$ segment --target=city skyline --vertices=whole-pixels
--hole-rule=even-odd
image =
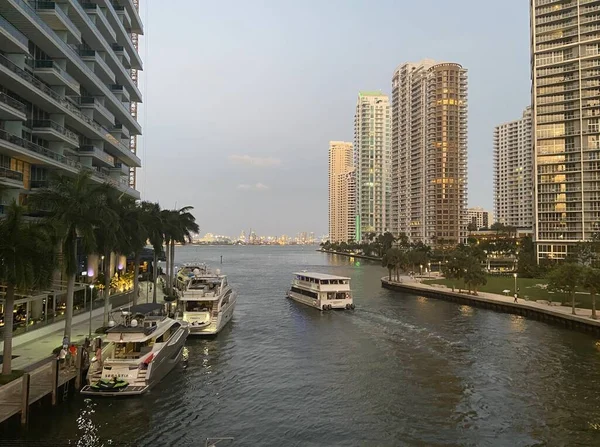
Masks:
[[[400,62],[428,58],[456,61],[469,69],[469,167],[469,204],[493,209],[492,159],[494,126],[511,119],[530,103],[529,27],[528,8],[522,1],[508,1],[493,12],[499,20],[485,21],[478,3],[471,1],[447,4],[420,2],[404,5],[389,1],[365,5],[336,1],[278,5],[272,8],[239,2],[235,8],[197,2],[186,4],[188,15],[162,2],[141,2],[141,17],[147,16],[147,37],[140,41],[146,69],[141,77],[142,91],[149,90],[141,107],[141,121],[146,127],[138,145],[144,164],[137,178],[144,199],[159,201],[164,208],[191,204],[202,230],[219,229],[235,235],[240,220],[264,224],[266,232],[294,233],[310,226],[319,234],[327,233],[327,145],[330,140],[353,141],[352,115],[358,90],[379,90],[391,96],[390,78]],[[360,24],[365,16],[378,16],[378,22],[366,25],[370,38],[365,40],[359,33],[338,35],[328,26],[333,20]],[[294,210],[303,201],[310,201],[310,212],[295,217]],[[355,54],[373,54],[368,64],[356,64]],[[210,18],[202,29],[192,25],[198,14]],[[431,24],[426,29],[413,17],[430,16]],[[194,73],[194,87],[180,79]],[[199,42],[193,51],[178,41]],[[171,54],[166,66],[156,54]],[[510,21],[512,32],[507,34],[502,23]],[[460,31],[449,23],[463,22]],[[177,36],[166,32],[170,29],[178,29]],[[471,19],[465,20],[465,10]]]

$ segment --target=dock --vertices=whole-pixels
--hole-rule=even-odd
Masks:
[[[570,306],[557,306],[535,301],[529,301],[519,298],[516,304],[513,297],[481,292],[476,295],[471,295],[466,292],[460,293],[440,286],[424,284],[405,277],[401,281],[391,280],[386,277],[381,278],[382,287],[392,290],[469,305],[522,316],[533,319],[563,326],[572,329],[600,336],[600,320],[591,319],[591,310],[587,309],[576,308],[577,315],[572,315]]]
[[[50,359],[25,373],[22,377],[14,380],[0,388],[0,423],[1,423],[20,413],[22,424],[27,424],[30,406],[47,396],[52,396],[52,405],[56,405],[59,399],[59,392],[67,393],[71,382],[80,382],[77,378],[81,369],[77,366],[61,367],[56,359]]]

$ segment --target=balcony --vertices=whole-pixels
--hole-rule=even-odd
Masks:
[[[79,50],[79,54],[82,59],[95,73],[101,80],[108,84],[113,84],[116,78],[114,73],[110,67],[106,63],[102,57],[100,53],[94,50],[85,49],[83,50]]]
[[[114,8],[116,13],[119,17],[124,26],[125,30],[133,28],[132,27],[132,23],[130,15],[126,8],[123,6],[117,6],[113,5],[113,9]]]
[[[118,44],[113,43],[111,46],[116,55],[120,58],[120,62],[122,63],[125,68],[131,68],[131,60],[129,54],[125,51],[124,47]]]
[[[9,169],[4,167],[0,167],[0,185],[11,188],[18,188],[20,189],[24,187],[23,180],[23,173]]]
[[[80,158],[86,157],[90,157],[98,162],[101,166],[107,167],[114,168],[115,164],[115,158],[98,148],[94,146],[90,145],[84,145],[79,148],[79,154]]]
[[[113,170],[118,171],[123,175],[127,175],[128,176],[130,172],[130,168],[126,165],[122,163],[118,162],[116,162]]]
[[[0,130],[0,145],[9,156],[17,156],[25,161],[34,164],[46,165],[70,170],[72,172],[76,172],[82,167],[79,163],[68,159],[68,158],[53,151],[11,134],[3,130]]]
[[[79,1],[86,13],[90,16],[92,20],[108,42],[112,42],[117,40],[115,32],[104,14],[96,3],[87,3]]]
[[[130,32],[127,31],[123,23],[123,14],[119,14],[114,5],[109,0],[105,0],[107,17],[117,32],[117,37],[116,41],[119,45],[123,46],[133,60],[132,64],[135,69],[142,69],[142,61],[132,41]]]
[[[73,132],[67,129],[55,122],[50,120],[34,120],[26,122],[26,126],[30,128],[33,135],[52,141],[61,141],[73,147],[79,146],[79,140],[77,135]]]
[[[112,126],[111,132],[114,133],[112,134],[116,133],[120,134],[120,138],[123,139],[128,139],[130,138],[130,134],[127,128],[120,123],[117,123]]]
[[[28,38],[18,30],[9,22],[4,17],[0,16],[0,50],[9,53],[29,53],[28,44]]]
[[[115,120],[114,115],[102,104],[98,98],[90,97],[81,97],[79,101],[81,108],[85,110],[93,110],[93,116],[94,120],[108,127],[112,126]]]
[[[73,44],[81,43],[81,33],[61,8],[57,2],[47,1],[34,1],[33,4],[37,13],[49,27],[56,31],[63,31],[67,33],[67,42]]]
[[[4,85],[32,103],[40,105],[49,113],[60,113],[65,114],[65,120],[68,124],[79,132],[91,139],[101,139],[108,143],[114,151],[118,151],[131,166],[140,167],[140,159],[130,151],[129,147],[114,138],[109,131],[91,118],[87,116],[71,101],[60,95],[26,71],[17,66],[10,60],[0,55],[0,84]]]
[[[7,120],[26,121],[26,109],[25,105],[13,98],[8,96],[4,93],[0,92],[0,120]]]
[[[123,102],[129,102],[130,100],[129,94],[123,85],[117,84],[111,84],[110,88],[114,95],[118,98]]]
[[[48,84],[53,85],[63,86],[67,87],[68,94],[79,95],[80,93],[80,85],[76,80],[60,67],[58,65],[56,61],[50,60],[35,60],[33,63],[33,68],[34,74]]]

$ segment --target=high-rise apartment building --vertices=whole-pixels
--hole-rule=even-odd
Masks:
[[[392,232],[397,235],[405,233],[411,241],[431,245],[460,243],[466,239],[467,215],[466,209],[467,199],[467,70],[457,63],[440,63],[429,59],[415,63],[405,63],[395,71],[392,82],[392,153],[391,226]]]
[[[356,227],[355,223],[356,215],[356,205],[355,180],[353,162],[353,144],[349,142],[335,141],[331,141],[329,147],[329,237],[331,242],[347,242],[350,240],[356,240]]]
[[[356,108],[354,126],[354,164],[356,169],[357,221],[356,240],[360,240],[368,233],[382,234],[389,230],[389,208],[391,177],[390,141],[391,135],[390,112],[389,98],[380,91],[374,92],[363,91],[359,93]]]
[[[137,0],[101,1],[97,3],[86,3],[74,0],[55,2],[4,0],[0,2],[0,183],[3,187],[2,205],[13,199],[20,200],[30,191],[46,185],[52,170],[72,176],[84,170],[91,172],[91,179],[98,183],[108,182],[132,197],[139,198],[139,192],[135,190],[135,169],[142,164],[136,153],[136,135],[141,134],[141,127],[137,120],[137,104],[142,98],[138,85],[138,72],[143,66],[136,46],[142,29]]]
[[[492,224],[493,219],[491,213],[487,211],[481,207],[471,207],[473,208],[468,208],[467,212],[468,220],[468,224],[474,224],[477,230],[484,228],[489,228]]]
[[[496,221],[509,226],[528,229],[533,228],[533,157],[532,134],[532,116],[531,107],[526,107],[521,119],[497,126],[494,131],[494,200]]]
[[[535,194],[534,227],[538,258],[560,259],[569,255],[577,242],[587,240],[597,231],[600,221],[600,32],[600,3],[588,0],[553,1],[547,0],[530,0],[532,57],[532,102],[533,106]]]

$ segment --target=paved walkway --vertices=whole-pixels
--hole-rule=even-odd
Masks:
[[[536,309],[549,313],[583,321],[589,324],[596,324],[600,325],[600,320],[595,320],[591,319],[591,309],[576,308],[576,315],[572,315],[571,305],[567,306],[555,305],[556,301],[551,305],[544,303],[540,303],[536,301],[529,301],[519,298],[517,303],[514,303],[514,297],[484,292],[478,292],[478,296],[468,295],[466,291],[463,291],[462,294],[468,297],[477,298],[483,298],[505,304],[509,304],[513,305],[517,304],[521,307]],[[452,292],[452,289],[439,284],[433,285],[423,283],[417,278],[413,279],[408,276],[401,276],[401,283],[399,284],[425,289],[434,290],[440,292],[445,291]],[[455,288],[454,293],[458,293],[458,289]],[[388,280],[388,275],[383,278]],[[397,283],[394,279],[391,283]],[[600,309],[598,313],[600,318]],[[427,278],[422,279],[427,280]]]
[[[52,356],[52,351],[57,347],[61,345],[64,333],[62,328],[48,335],[41,338],[24,344],[13,349],[13,354],[12,367],[14,369],[22,369],[28,371],[32,370]],[[78,344],[82,344],[89,333],[89,318],[84,321],[72,326],[72,342]],[[95,337],[94,331],[103,325],[103,314],[92,318],[92,338]],[[146,293],[146,282],[140,282],[140,296],[137,303],[145,303],[147,298]],[[164,296],[160,287],[157,291],[157,302],[164,302]],[[148,302],[152,302],[152,295],[148,286],[149,298]]]

